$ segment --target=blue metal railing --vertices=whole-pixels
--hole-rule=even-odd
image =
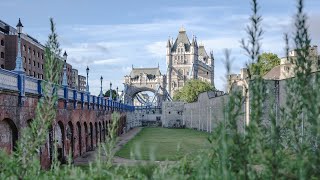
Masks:
[[[75,108],[77,108],[77,104],[80,103],[82,109],[93,109],[123,111],[134,111],[134,106],[133,106],[119,102],[103,97],[96,96],[92,95],[88,92],[79,91],[75,89],[70,89],[69,87],[65,87],[57,85],[55,89],[57,93],[60,100],[64,100],[65,104],[65,108],[67,107],[67,103],[73,103]],[[11,71],[0,68],[0,90],[5,91],[14,91],[19,93],[19,96],[25,96],[25,93],[30,94],[38,95],[40,98],[42,95],[42,89],[41,85],[44,80],[38,79]]]

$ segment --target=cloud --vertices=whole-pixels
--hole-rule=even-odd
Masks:
[[[63,49],[66,49],[69,55],[68,61],[76,68],[80,69],[78,73],[85,73],[85,68],[88,64],[92,71],[90,72],[91,90],[98,95],[100,84],[99,78],[102,74],[106,80],[111,81],[121,87],[123,80],[123,76],[130,73],[132,64],[136,67],[155,67],[159,61],[160,69],[166,70],[165,58],[166,56],[166,41],[169,36],[177,37],[179,28],[183,25],[186,29],[190,38],[194,33],[198,38],[198,42],[203,42],[207,51],[213,50],[215,59],[215,78],[217,89],[224,89],[224,84],[225,70],[223,62],[225,48],[232,49],[232,56],[234,60],[232,68],[232,73],[239,73],[241,68],[243,68],[248,58],[244,55],[244,51],[241,49],[239,41],[247,36],[244,28],[249,22],[249,14],[237,6],[184,6],[159,8],[159,15],[146,21],[134,21],[140,23],[98,24],[93,24],[89,25],[85,24],[68,25],[58,28],[61,32],[60,36],[62,40]],[[262,42],[262,52],[266,51],[276,53],[282,56],[284,44],[283,37],[283,33],[292,30],[292,16],[288,15],[282,12],[272,12],[263,16],[263,25],[265,32]],[[310,27],[311,35],[319,42],[320,37],[319,32],[320,27],[317,21],[320,17],[318,13],[315,15],[311,14],[310,19],[311,26]],[[167,72],[162,71],[162,75]]]
[[[166,41],[156,41],[158,42],[154,42],[150,44],[146,45],[146,47],[145,47],[148,52],[152,54],[151,55],[158,57],[165,57],[166,53]]]
[[[122,63],[120,62],[124,59],[118,58],[111,58],[113,59],[98,60],[93,61],[93,64],[101,65],[104,64],[109,64]]]

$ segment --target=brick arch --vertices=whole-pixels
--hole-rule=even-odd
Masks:
[[[66,127],[66,141],[68,144],[68,151],[67,149],[68,154],[72,156],[73,158],[74,156],[74,148],[75,150],[74,145],[74,129],[73,125],[71,121],[69,121]]]
[[[102,124],[103,128],[102,126],[103,131],[102,129],[103,133],[103,142],[105,142],[106,138],[106,134],[105,121],[102,121]]]
[[[96,148],[98,144],[98,127],[97,122],[94,123],[95,127],[95,132],[96,144]]]
[[[99,141],[101,144],[102,140],[102,135],[101,131],[102,133],[101,122],[97,123],[99,124]]]
[[[81,125],[79,121],[76,123],[77,129],[78,143],[78,148],[80,157],[82,154],[82,136],[81,132],[82,128],[81,130]]]
[[[88,151],[88,127],[86,122],[84,122],[84,126],[85,140],[85,151]]]
[[[62,122],[63,121],[58,121],[58,122],[55,127],[55,140],[57,143],[57,156],[58,160],[62,163],[64,163],[66,162],[65,155],[65,131],[64,126]]]
[[[89,124],[90,128],[89,126],[90,130],[90,149],[93,150],[93,125],[91,121]]]
[[[16,124],[10,119],[8,118],[3,119],[5,120],[0,121],[0,137],[1,135],[0,142],[0,147],[4,147],[5,151],[6,151],[9,153],[11,153],[16,150],[16,145],[18,138],[18,130]]]

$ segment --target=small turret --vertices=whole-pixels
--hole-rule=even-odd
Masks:
[[[171,52],[172,45],[170,41],[170,36],[167,42],[166,49],[166,53],[168,56]]]
[[[167,46],[165,47],[171,47],[170,36],[167,42]]]
[[[193,35],[192,42],[190,48],[192,54],[197,54],[198,53],[198,49],[196,37],[194,36]]]

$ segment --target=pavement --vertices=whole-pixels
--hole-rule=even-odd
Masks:
[[[134,137],[141,131],[142,127],[137,127],[132,129],[126,133],[119,136],[115,147],[114,150],[116,152],[130,140]],[[85,153],[78,157],[74,160],[74,165],[88,165],[90,161],[91,162],[94,162],[96,159],[97,150],[93,150]],[[149,161],[135,160],[127,159],[115,156],[113,160],[113,163],[116,164],[135,164],[139,162],[140,163],[146,163]],[[102,161],[107,158],[105,156],[102,152],[100,157]]]

